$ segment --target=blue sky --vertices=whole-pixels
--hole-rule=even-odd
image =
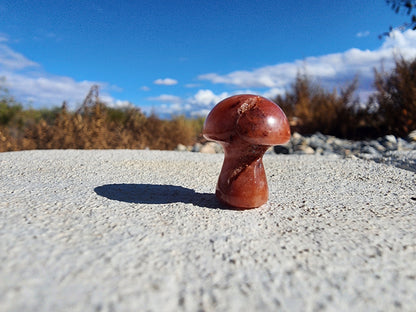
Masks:
[[[26,105],[37,107],[60,106],[65,99],[71,107],[77,107],[93,84],[99,84],[102,99],[112,106],[122,106],[129,102],[147,112],[154,111],[159,114],[206,114],[221,98],[238,93],[257,93],[272,98],[288,89],[299,71],[305,71],[328,88],[338,87],[358,74],[360,81],[360,95],[364,97],[370,92],[374,66],[391,68],[394,52],[409,58],[416,57],[416,32],[408,31],[379,39],[378,35],[388,30],[389,26],[398,26],[409,19],[405,14],[396,14],[381,0],[254,1],[239,0],[181,1],[177,0],[123,1],[3,0],[0,4],[0,77],[5,77],[1,84],[7,87],[14,97]]]

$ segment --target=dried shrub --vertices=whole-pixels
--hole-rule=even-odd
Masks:
[[[380,137],[389,134],[393,134],[400,137],[404,137],[416,128],[416,59],[408,61],[402,58],[396,58],[395,67],[391,72],[375,70],[374,84],[376,91],[369,99],[367,103],[360,103],[355,94],[358,80],[355,80],[339,91],[328,92],[318,84],[313,82],[308,76],[299,74],[291,89],[283,96],[278,96],[275,100],[287,114],[292,124],[292,130],[305,134],[310,134],[318,131],[327,134],[350,139],[364,139]]]
[[[345,87],[341,89],[339,93],[335,90],[329,92],[313,81],[306,74],[298,74],[291,90],[287,91],[284,96],[277,96],[275,102],[284,110],[291,122],[292,130],[305,134],[311,134],[319,131],[325,134],[333,135],[341,137],[352,137],[357,135],[356,131],[350,127],[354,123],[359,105],[358,99],[355,95],[355,91],[357,87],[357,81],[356,79]]]
[[[170,150],[175,148],[179,143],[187,145],[205,141],[202,134],[204,118],[190,119],[180,116],[164,121],[153,114],[147,117],[137,108],[132,107],[118,108],[110,108],[100,101],[98,86],[93,86],[78,110],[74,112],[68,111],[66,105],[51,110],[45,109],[25,109],[10,96],[5,88],[0,87],[0,152],[29,149],[140,149],[144,148]],[[274,100],[285,111],[291,123],[292,130],[305,134],[319,132],[343,138],[357,139],[374,138],[389,134],[403,137],[416,128],[416,60],[406,61],[399,57],[392,72],[388,72],[375,70],[374,84],[376,91],[365,105],[360,104],[356,95],[357,83],[356,79],[338,90],[328,91],[305,74],[298,74],[294,83],[284,96],[279,96]]]
[[[416,59],[408,61],[402,58],[397,58],[395,62],[395,67],[392,72],[387,73],[383,70],[379,71],[375,70],[375,84],[376,91],[374,95],[370,97],[369,106],[377,112],[373,116],[379,132],[385,134],[392,134],[403,137],[411,131],[416,129]]]
[[[182,116],[176,117],[171,120],[163,120],[154,115],[147,117],[137,108],[129,107],[118,109],[108,107],[99,100],[98,86],[93,86],[79,109],[75,112],[68,111],[65,104],[53,115],[45,115],[53,118],[41,118],[37,121],[28,123],[14,135],[10,133],[9,128],[0,129],[0,151],[31,149],[139,149],[147,148],[154,149],[173,149],[179,144],[191,145],[195,143],[199,134],[202,130],[202,121],[187,119]]]
[[[0,152],[8,151],[12,151],[19,150],[19,145],[16,139],[9,133],[9,129],[8,129],[4,127],[0,127]]]

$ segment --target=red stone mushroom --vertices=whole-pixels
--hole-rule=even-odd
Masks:
[[[290,128],[286,116],[278,105],[263,97],[255,95],[244,94],[229,97],[218,103],[207,116],[202,133],[206,139],[219,142],[223,146],[225,154],[224,161],[216,189],[216,196],[222,202],[233,207],[245,209],[259,207],[268,201],[268,186],[262,160],[263,155],[270,146],[288,142],[290,138]]]

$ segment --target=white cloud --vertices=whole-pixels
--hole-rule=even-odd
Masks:
[[[403,33],[396,31],[386,38],[384,42],[380,48],[376,50],[362,50],[353,48],[342,53],[337,53],[320,56],[312,56],[302,60],[262,67],[251,71],[236,71],[223,75],[212,73],[205,74],[198,77],[201,80],[207,80],[215,84],[226,84],[246,88],[267,88],[279,93],[293,82],[298,72],[306,71],[306,73],[317,79],[327,87],[334,87],[346,81],[350,81],[358,74],[362,85],[366,86],[370,86],[373,78],[373,68],[379,68],[382,63],[384,67],[387,71],[394,66],[394,57],[400,55],[407,59],[416,57],[416,31],[408,30]]]
[[[282,95],[284,94],[286,90],[282,88],[273,88],[269,89],[261,95],[269,99],[273,99],[277,97],[278,95]]]
[[[21,54],[14,51],[5,44],[0,44],[0,63],[2,71],[7,70],[20,70],[29,67],[39,67],[39,64],[28,59]],[[1,37],[0,42],[4,42],[8,40]]]
[[[159,85],[164,85],[168,86],[172,85],[176,85],[178,82],[177,80],[169,78],[166,78],[162,79],[158,79],[154,81],[154,84]]]
[[[356,37],[360,38],[369,36],[370,32],[368,31],[361,31],[363,32],[358,32],[356,35]]]
[[[114,99],[113,97],[108,94],[104,92],[105,93],[100,93],[99,97],[102,102],[106,103],[109,107],[116,108],[131,108],[135,106],[130,102],[130,101]]]
[[[193,117],[198,116],[206,116],[212,108],[214,106],[220,101],[230,95],[229,93],[225,92],[219,94],[215,94],[212,90],[204,89],[200,89],[192,96],[185,98],[169,94],[165,94],[155,97],[149,97],[148,100],[161,103],[157,107],[153,107],[144,111],[148,113],[154,111],[159,115],[163,117],[168,117],[182,114]]]
[[[52,107],[61,105],[63,101],[66,101],[70,109],[74,109],[82,103],[92,85],[100,85],[100,90],[105,90],[100,92],[100,99],[110,106],[120,106],[123,102],[112,97],[105,91],[107,84],[93,81],[76,81],[70,77],[47,75],[28,75],[17,73],[7,73],[7,75],[0,71],[0,76],[6,76],[5,85],[18,100],[24,103],[32,103],[39,107]]]
[[[13,50],[5,44],[0,44],[0,77],[5,77],[4,86],[9,89],[11,93],[16,99],[24,104],[33,104],[38,107],[49,107],[60,106],[65,100],[71,109],[75,108],[82,103],[92,85],[99,85],[101,90],[100,96],[101,100],[105,101],[108,105],[113,106],[125,105],[123,101],[116,100],[107,93],[106,90],[114,90],[121,89],[116,86],[110,86],[105,83],[94,81],[77,81],[69,77],[49,74],[44,72],[39,64],[28,59],[23,55]]]
[[[274,98],[276,95],[285,93],[283,89],[274,88],[268,90],[264,93],[260,93],[250,89],[246,89],[236,90],[231,93],[227,92],[216,93],[209,89],[199,89],[194,95],[184,98],[169,94],[165,94],[155,97],[149,97],[148,100],[161,103],[156,107],[148,108],[143,110],[147,113],[155,112],[162,117],[169,117],[177,115],[184,115],[192,117],[206,116],[217,103],[230,96],[238,94],[258,94],[266,97],[267,98]]]
[[[200,89],[196,94],[186,101],[194,105],[203,106],[212,106],[228,96],[229,95],[226,91],[218,95],[214,94],[214,92],[210,90],[206,89]]]
[[[163,94],[156,97],[149,97],[148,100],[153,101],[165,102],[170,103],[180,103],[182,102],[182,98],[178,96],[167,94]]]
[[[212,90],[206,89],[200,89],[193,96],[186,99],[186,114],[192,117],[207,116],[210,111],[217,103],[231,95],[227,92],[223,92],[219,94],[215,94]]]
[[[143,86],[139,88],[141,89],[139,90],[146,91],[150,91],[150,88],[147,86]]]

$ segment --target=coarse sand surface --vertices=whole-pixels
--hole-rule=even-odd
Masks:
[[[216,181],[222,165],[223,155],[165,151],[125,150],[41,150],[0,153],[0,311],[360,311],[416,311],[416,152],[390,154],[388,158],[370,159],[297,155],[265,155],[264,160],[270,193],[269,202],[260,208],[242,211],[226,209],[219,204],[214,195]]]

